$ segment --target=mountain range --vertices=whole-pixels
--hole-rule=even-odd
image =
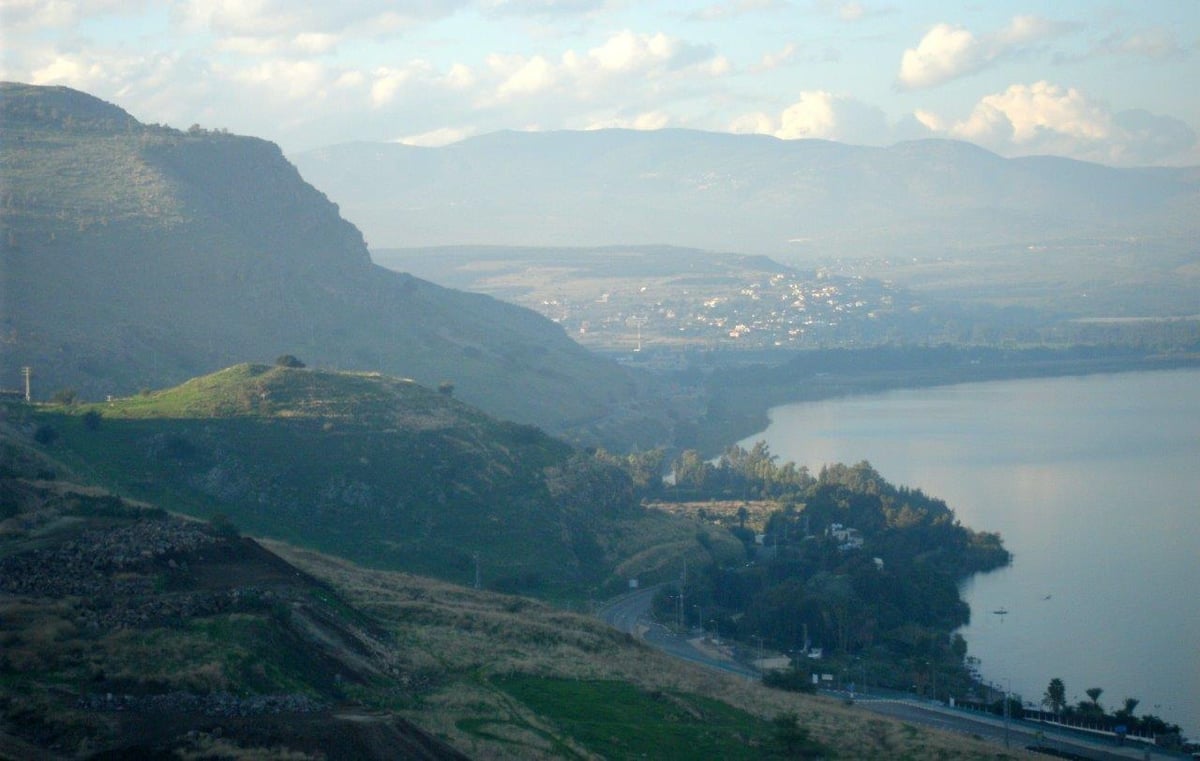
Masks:
[[[779,257],[786,262],[847,257],[944,256],[989,249],[998,245],[1041,246],[1063,241],[1148,239],[1172,246],[1194,242],[1200,229],[1200,168],[1121,169],[1049,156],[1006,159],[967,143],[943,140],[910,141],[882,149],[817,140],[793,140],[670,129],[646,132],[615,129],[579,132],[499,132],[436,148],[387,143],[346,143],[291,156],[304,176],[337,200],[375,248],[484,244],[523,246],[591,246],[657,243]]]

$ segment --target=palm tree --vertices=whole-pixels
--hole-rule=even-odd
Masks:
[[[1095,708],[1098,712],[1103,711],[1098,701],[1104,689],[1097,687],[1087,688],[1085,692],[1091,700]]]
[[[1061,678],[1052,678],[1049,683],[1042,701],[1055,715],[1058,715],[1066,705],[1065,686]]]

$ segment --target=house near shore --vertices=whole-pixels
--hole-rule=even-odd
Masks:
[[[854,528],[847,527],[839,523],[832,523],[827,531],[827,535],[837,541],[838,549],[842,551],[848,551],[862,548],[865,540],[860,531]]]

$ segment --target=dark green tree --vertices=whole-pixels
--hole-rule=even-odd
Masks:
[[[1134,713],[1140,702],[1138,698],[1126,697],[1123,702],[1123,707],[1115,712],[1115,717],[1121,720],[1129,722],[1135,721]]]
[[[823,749],[809,737],[808,730],[799,725],[798,716],[794,713],[782,713],[772,718],[773,734],[773,748],[775,757],[790,758],[816,758],[823,755]]]
[[[296,369],[300,369],[306,367],[305,363],[293,355],[289,354],[284,354],[276,358],[275,362],[276,366]]]
[[[437,389],[440,394],[448,397],[453,396],[455,389],[455,384],[450,381],[441,381],[438,385]]]
[[[1060,678],[1055,677],[1051,679],[1045,692],[1042,702],[1051,712],[1057,715],[1061,713],[1066,706],[1065,686],[1063,682]]]
[[[99,429],[102,417],[101,413],[95,410],[89,410],[83,414],[82,419],[83,425],[87,430],[94,431]]]
[[[1103,688],[1097,687],[1091,687],[1085,691],[1097,712],[1102,712],[1102,709],[1099,703],[1099,698],[1103,692]]]
[[[63,388],[54,392],[51,398],[53,403],[67,406],[75,404],[78,400],[78,394],[76,390],[71,388]]]

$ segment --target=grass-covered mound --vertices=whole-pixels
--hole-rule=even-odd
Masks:
[[[503,591],[579,597],[624,583],[623,577],[658,571],[692,553],[700,560],[737,557],[742,548],[721,529],[647,513],[640,507],[629,477],[620,469],[583,453],[531,426],[496,420],[446,394],[409,381],[372,374],[337,373],[279,366],[241,365],[169,389],[98,404],[45,409],[35,414],[41,441],[53,455],[115,490],[205,519],[218,515],[248,533],[282,539],[379,567],[405,570]],[[644,562],[624,562],[642,554]]]

